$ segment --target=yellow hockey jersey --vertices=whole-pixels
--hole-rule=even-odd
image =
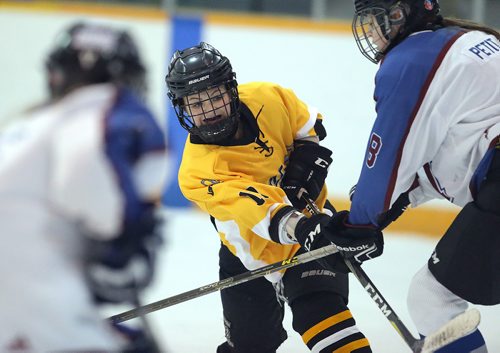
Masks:
[[[295,140],[316,135],[315,126],[317,120],[322,118],[318,111],[299,100],[293,91],[271,83],[254,82],[238,86],[240,101],[240,120],[245,136],[238,141],[224,145],[203,144],[190,134],[186,142],[178,177],[181,190],[185,197],[195,203],[213,217],[222,242],[240,259],[247,269],[251,270],[292,257],[301,245],[283,245],[272,241],[269,234],[269,227],[272,217],[280,208],[291,204],[279,184],[285,170]],[[276,272],[265,277],[273,283],[281,279],[282,273]],[[326,186],[317,200],[319,206],[323,206],[326,199]]]

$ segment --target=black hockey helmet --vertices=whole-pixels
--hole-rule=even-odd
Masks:
[[[145,92],[145,69],[136,46],[130,35],[125,31],[114,29],[104,25],[79,22],[70,26],[69,28],[58,35],[55,46],[49,54],[46,60],[46,68],[48,76],[48,85],[53,98],[61,97],[74,88],[90,84],[110,82],[130,87],[140,94]]]
[[[168,96],[171,101],[181,126],[194,135],[198,135],[205,143],[216,143],[234,135],[238,126],[238,116],[239,98],[238,94],[236,76],[232,69],[229,59],[208,43],[202,42],[199,45],[175,52],[172,57],[165,80],[168,88]],[[194,121],[190,106],[184,98],[188,96],[197,95],[201,98],[200,93],[205,92],[204,97],[210,97],[208,90],[219,88],[217,95],[218,99],[227,92],[229,97],[228,101],[223,103],[228,117],[216,123],[197,126]],[[204,111],[204,115],[210,111]]]
[[[374,63],[378,63],[384,55],[393,47],[409,35],[414,32],[426,29],[435,29],[437,25],[442,18],[439,14],[440,8],[438,0],[354,0],[355,12],[352,24],[352,28],[356,43],[362,54]],[[379,37],[384,38],[387,44],[381,48],[372,40],[372,31],[377,30]],[[399,26],[396,29],[392,26]]]

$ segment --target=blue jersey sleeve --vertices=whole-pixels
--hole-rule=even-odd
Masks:
[[[365,158],[353,198],[349,218],[350,224],[378,225],[381,216],[390,209],[391,203],[403,192],[407,191],[414,184],[417,170],[423,165],[405,166],[406,170],[402,170],[400,165],[403,149],[418,149],[420,146],[405,146],[406,139],[411,129],[415,127],[414,121],[428,88],[432,81],[435,73],[444,56],[451,45],[461,33],[458,28],[446,28],[438,31],[421,33],[415,36],[411,36],[390,51],[382,63],[375,80],[376,87],[374,95],[377,116],[373,126],[367,146]],[[398,189],[394,188],[398,182]]]
[[[116,176],[125,201],[124,219],[125,223],[138,221],[147,204],[140,196],[134,178],[134,168],[137,162],[145,155],[152,152],[164,151],[166,147],[163,133],[149,110],[128,90],[122,90],[118,96],[116,102],[107,115],[105,126],[105,152],[110,161]]]

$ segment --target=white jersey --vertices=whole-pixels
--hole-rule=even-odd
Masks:
[[[355,224],[378,224],[381,215],[388,210],[402,193],[410,191],[410,201],[414,207],[433,198],[445,198],[457,205],[462,206],[473,200],[475,190],[486,169],[482,162],[500,134],[500,42],[493,36],[477,31],[467,32],[455,26],[434,31],[418,32],[405,39],[387,54],[377,74],[375,94],[377,117],[372,130],[362,171],[354,196],[349,221]]]
[[[81,246],[85,236],[106,240],[118,236],[131,204],[130,195],[133,191],[142,200],[157,198],[162,189],[165,177],[165,147],[163,135],[150,113],[126,90],[119,90],[112,85],[100,84],[78,89],[58,102],[31,112],[0,133],[0,228],[2,232],[2,245],[0,249],[0,276],[2,283],[0,294],[0,351],[45,352],[63,350],[117,350],[119,343],[97,311],[83,277]],[[126,141],[139,126],[143,135],[139,142],[145,141],[137,150],[133,167],[128,167],[119,151],[118,140]]]

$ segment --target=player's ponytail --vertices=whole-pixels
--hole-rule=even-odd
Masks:
[[[499,32],[493,28],[471,21],[467,20],[448,17],[444,17],[442,21],[442,27],[449,27],[454,26],[462,28],[473,31],[481,31],[494,36],[500,40],[500,32]]]

